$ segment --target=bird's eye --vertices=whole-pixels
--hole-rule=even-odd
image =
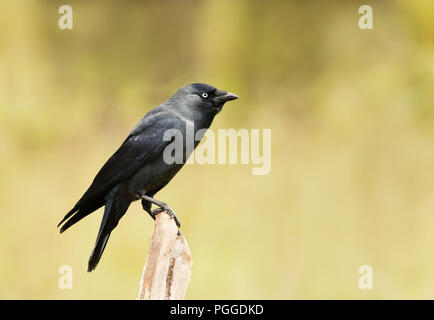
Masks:
[[[208,93],[202,93],[202,97],[206,99],[208,97]]]

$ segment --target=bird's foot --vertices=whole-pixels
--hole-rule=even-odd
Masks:
[[[152,209],[151,214],[152,218],[155,220],[157,215],[165,210],[161,209],[163,208],[158,208],[153,210]]]
[[[180,228],[181,225],[180,222],[176,216],[173,210],[168,207],[167,207],[163,209],[165,210],[164,211],[173,219],[174,219],[175,222],[178,228]]]
[[[166,206],[166,207],[154,209],[152,212],[153,217],[154,215],[154,220],[157,215],[162,212],[166,212],[175,222],[178,228],[180,228],[181,225],[180,222],[176,216],[173,210]]]

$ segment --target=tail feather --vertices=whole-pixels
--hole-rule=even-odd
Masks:
[[[86,271],[90,272],[94,270],[100,260],[106,246],[108,240],[111,233],[111,231],[107,232],[105,232],[99,236],[98,237],[97,241],[88,262],[88,270]]]
[[[58,224],[57,227],[58,227],[71,216],[76,212],[78,211],[78,210],[77,205],[73,207],[64,217]]]
[[[104,213],[96,241],[95,246],[89,259],[88,266],[88,272],[93,271],[96,267],[103,253],[106,246],[108,240],[112,231],[117,225],[120,218],[124,215],[128,208],[130,204],[130,200],[117,199],[109,198],[105,204],[105,208]]]
[[[100,202],[88,207],[81,208],[74,214],[72,216],[69,220],[67,220],[60,230],[60,233],[62,233],[68,229],[70,227],[91,213],[98,209],[104,205],[104,202]],[[64,222],[65,218],[64,218],[58,226],[59,226]]]

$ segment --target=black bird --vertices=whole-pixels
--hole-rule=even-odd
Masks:
[[[165,211],[175,219],[176,225],[180,227],[179,221],[168,205],[153,198],[156,193],[166,186],[169,182],[182,167],[186,160],[193,150],[186,147],[186,138],[183,144],[183,161],[179,161],[169,164],[163,157],[165,147],[173,141],[163,138],[166,131],[170,129],[178,129],[185,138],[187,123],[194,125],[194,136],[199,129],[208,129],[217,113],[221,111],[225,102],[237,99],[237,95],[216,88],[210,85],[199,83],[194,83],[181,88],[168,100],[150,111],[142,118],[119,148],[108,160],[99,171],[88,189],[74,207],[69,211],[58,225],[62,225],[61,233],[88,215],[101,207],[105,206],[103,217],[94,248],[88,263],[88,272],[95,269],[101,257],[111,233],[127,210],[131,202],[141,199],[143,208],[154,220],[158,213]],[[157,205],[159,209],[151,210],[151,204]],[[194,149],[200,141],[194,141]]]

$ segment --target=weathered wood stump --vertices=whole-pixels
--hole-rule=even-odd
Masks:
[[[151,236],[149,249],[147,258],[140,283],[138,300],[163,300],[184,299],[191,273],[192,263],[191,253],[186,240],[182,234],[178,234],[178,229],[173,219],[163,211],[162,213],[158,214],[155,222],[154,229]]]

